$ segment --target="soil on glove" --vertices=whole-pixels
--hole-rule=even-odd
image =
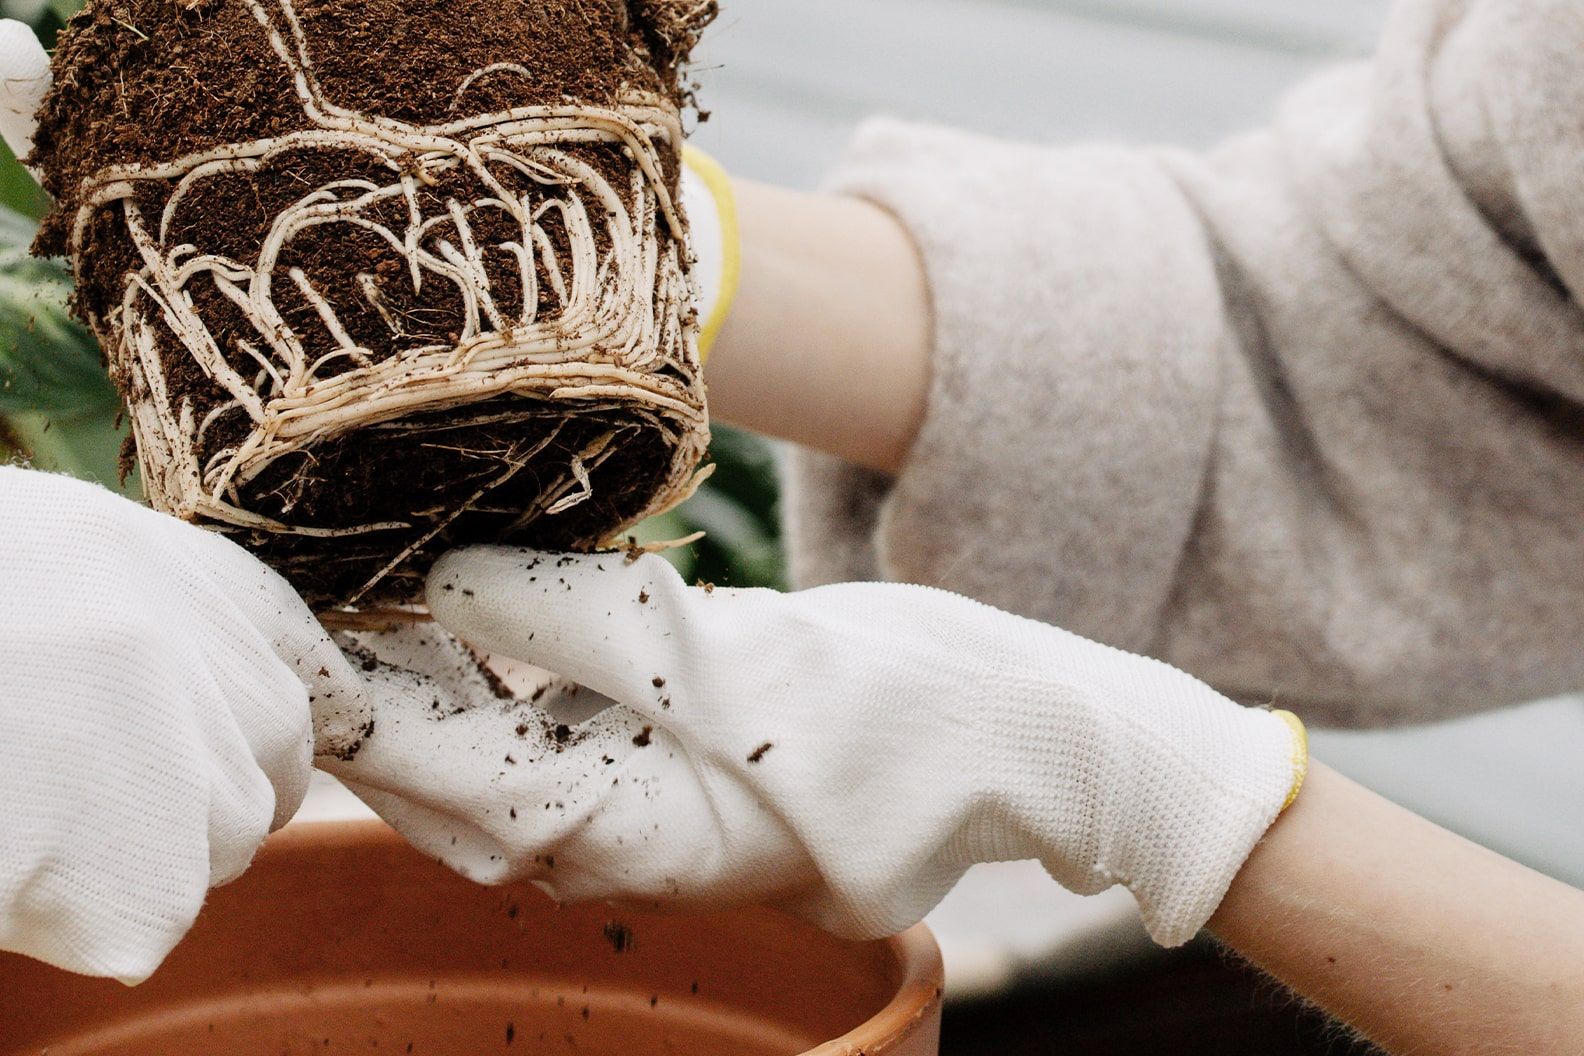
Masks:
[[[373,422],[276,461],[235,489],[236,506],[307,532],[225,529],[277,568],[318,607],[414,598],[434,557],[460,543],[505,542],[557,549],[588,549],[642,515],[677,469],[680,432],[619,398],[569,407],[545,396],[511,393]],[[689,102],[680,67],[712,11],[682,0],[294,0],[294,12],[326,100],[339,108],[425,126],[534,106],[577,104],[614,108],[635,90],[653,93],[678,110]],[[308,117],[260,19],[244,0],[95,0],[62,33],[33,158],[58,206],[41,230],[36,252],[68,253],[85,181],[112,165],[159,166],[192,153],[320,128]],[[478,173],[462,165],[424,174],[413,197],[398,195],[368,208],[364,228],[340,222],[302,230],[283,248],[272,274],[272,308],[313,357],[330,355],[347,342],[327,330],[321,300],[331,305],[346,336],[375,364],[458,341],[466,307],[459,283],[428,280],[415,292],[407,258],[379,230],[403,232],[414,207],[432,222],[424,238],[459,242],[447,208],[491,195]],[[389,161],[337,145],[306,145],[274,157],[256,170],[197,183],[172,207],[175,180],[141,182],[132,198],[100,206],[88,217],[77,248],[77,310],[111,350],[121,341],[128,275],[143,266],[126,221],[128,202],[163,233],[162,242],[242,262],[255,261],[275,219],[320,187],[391,184]],[[111,369],[130,402],[157,400],[203,424],[196,457],[202,466],[243,444],[254,423],[184,347],[169,322],[153,313],[154,352],[163,368],[163,395],[112,352]],[[228,366],[267,389],[257,328],[217,283],[194,281],[185,291]],[[562,310],[546,255],[566,260],[574,248],[562,214],[551,211],[540,222],[545,244],[533,257],[539,316],[552,319]],[[563,148],[618,189],[633,187],[634,160],[619,143],[587,142]],[[606,439],[607,455],[587,472],[588,500],[550,514],[545,490],[568,479],[568,466]],[[482,257],[490,288],[502,305],[529,300],[522,265],[503,252]],[[469,216],[472,238],[486,248],[524,238],[504,210],[482,210]],[[546,181],[501,164],[488,171],[515,194],[544,196]],[[661,153],[661,180],[676,192],[679,142]],[[330,379],[361,365],[346,355],[328,360],[318,375]],[[680,361],[657,372],[703,392]],[[605,225],[593,224],[600,260],[612,249]],[[400,527],[345,536],[337,530],[384,523]]]

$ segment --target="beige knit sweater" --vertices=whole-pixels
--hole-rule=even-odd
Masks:
[[[1180,665],[1244,700],[1276,701],[1321,724],[1361,725],[1424,720],[1584,687],[1584,84],[1584,4],[1576,0],[1405,0],[1395,12],[1376,60],[1319,77],[1285,100],[1272,126],[1201,156],[1172,151],[1022,146],[884,121],[866,126],[832,185],[879,202],[903,218],[923,250],[936,307],[935,375],[928,418],[904,469],[894,481],[804,452],[790,458],[786,507],[799,584],[878,577],[934,584]]]

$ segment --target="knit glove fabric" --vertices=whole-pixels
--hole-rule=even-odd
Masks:
[[[69,970],[136,983],[151,974],[191,925],[209,887],[240,876],[267,833],[294,815],[310,782],[310,685],[327,715],[353,716],[363,707],[359,678],[286,583],[233,544],[80,481],[8,467],[0,472],[0,722],[0,946]]]
[[[36,113],[51,83],[49,57],[34,33],[26,24],[12,19],[0,19],[0,135],[17,158],[25,157],[31,149],[33,136],[36,129]]]
[[[374,703],[375,733],[335,772],[419,848],[483,883],[529,878],[563,900],[612,899],[672,903],[777,902],[840,934],[864,938],[897,932],[923,917],[972,863],[1037,858],[1067,888],[1089,894],[1123,883],[1137,896],[1152,935],[1165,946],[1185,942],[1206,922],[1254,845],[1297,790],[1307,759],[1301,727],[1289,716],[1241,708],[1181,672],[937,590],[886,584],[845,584],[793,594],[688,587],[662,558],[547,555],[502,547],[448,554],[429,577],[428,602],[442,625],[479,647],[558,671],[612,705],[581,724],[558,726],[539,702],[506,700],[440,670],[426,693],[396,690]],[[423,666],[423,650],[407,650],[401,662]]]

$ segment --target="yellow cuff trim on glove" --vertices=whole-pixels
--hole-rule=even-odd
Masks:
[[[1293,734],[1292,762],[1294,774],[1293,783],[1281,809],[1283,813],[1296,801],[1306,780],[1309,766],[1309,751],[1307,731],[1301,720],[1293,713],[1277,709],[1273,714],[1287,723]]]
[[[728,174],[714,158],[689,144],[683,148],[683,162],[708,188],[715,202],[722,234],[722,273],[720,290],[708,318],[702,320],[698,344],[701,361],[707,363],[711,351],[729,315],[738,291],[741,275],[741,238],[735,197]]]

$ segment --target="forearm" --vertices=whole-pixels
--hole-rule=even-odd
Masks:
[[[1485,1054],[1564,1052],[1584,1035],[1584,894],[1550,880],[1416,817],[1324,767],[1314,767],[1304,792],[1249,859],[1210,925],[1230,946],[1306,997],[1394,1053]]]
[[[856,198],[799,193],[741,180],[735,184],[742,241],[742,276],[737,301],[709,362],[711,411],[723,421],[830,453],[857,464],[892,472],[901,465],[923,418],[929,382],[930,308],[922,264],[907,232],[895,218],[875,205]]]
[[[1243,699],[1279,699],[1325,725],[1392,725],[1570,691],[1584,678],[1576,521],[1584,496],[1575,410],[1584,399],[1577,358],[1559,354],[1584,339],[1576,298],[1557,296],[1556,259],[1491,221],[1521,211],[1552,246],[1578,242],[1567,188],[1579,151],[1565,108],[1584,50],[1560,48],[1544,4],[1401,4],[1375,72],[1361,64],[1317,79],[1283,105],[1274,126],[1205,152],[1031,146],[877,121],[858,134],[830,184],[847,197],[881,202],[908,234],[859,201],[785,195],[742,184],[748,243],[744,300],[710,366],[718,416],[888,471],[905,465],[895,484],[815,458],[793,460],[785,508],[797,581],[877,577],[938,585],[1100,640],[1157,655]],[[1546,54],[1519,90],[1509,56]],[[929,291],[911,270],[907,236],[923,248]],[[1481,169],[1471,156],[1506,159]]]

